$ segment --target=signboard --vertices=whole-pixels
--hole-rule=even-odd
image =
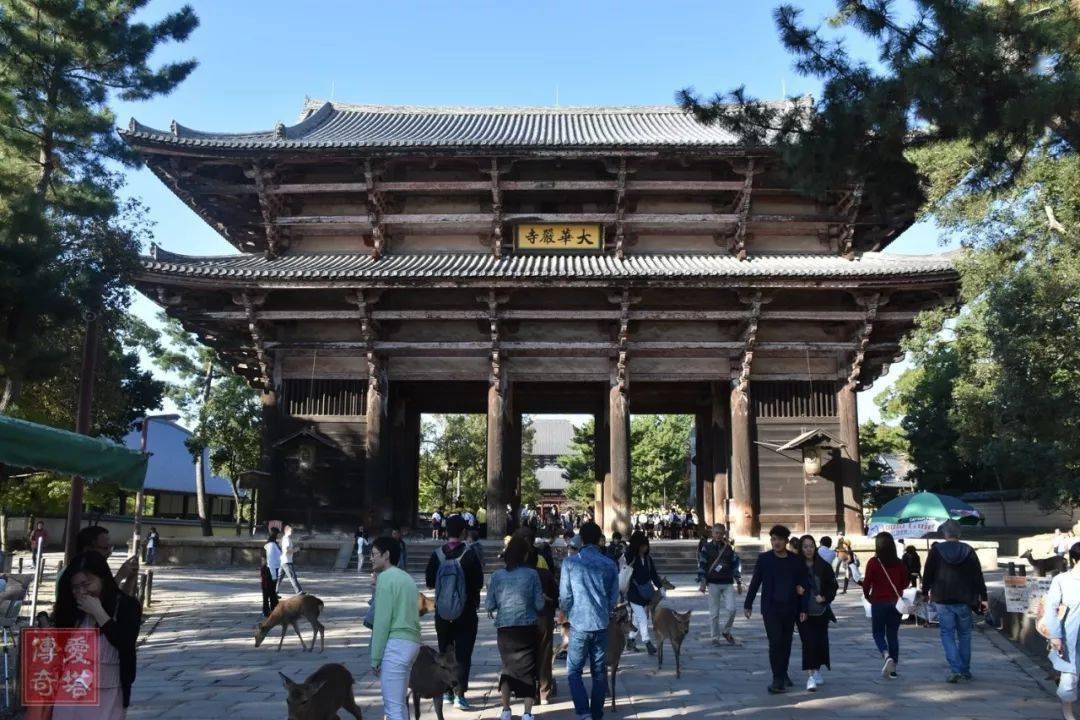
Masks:
[[[1029,603],[1028,578],[1023,576],[1004,576],[1004,587],[1006,607],[1006,611],[1010,613],[1026,613],[1028,609]]]
[[[99,702],[98,667],[99,633],[97,629],[24,628],[21,632],[20,672],[23,703],[29,707],[58,706],[97,706]]]
[[[521,224],[515,226],[514,245],[516,250],[526,252],[583,252],[603,250],[603,226],[599,224],[579,224]]]
[[[1053,578],[1045,577],[1026,577],[1028,597],[1027,614],[1034,617],[1038,618],[1042,616],[1043,604],[1043,600],[1049,590]]]
[[[938,519],[908,520],[900,523],[874,523],[868,529],[868,536],[872,537],[881,532],[888,532],[896,539],[919,539],[938,530],[943,521]]]

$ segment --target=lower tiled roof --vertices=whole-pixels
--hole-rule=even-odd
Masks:
[[[710,278],[858,278],[921,276],[956,272],[950,255],[910,256],[866,253],[852,260],[832,255],[789,254],[752,256],[742,261],[728,254],[636,254],[621,260],[612,255],[512,255],[497,259],[489,253],[389,254],[376,261],[367,253],[295,253],[270,260],[259,254],[200,257],[174,254],[155,249],[152,255],[143,259],[143,280],[161,276],[245,281],[276,280],[314,281],[438,279],[443,280],[553,279],[592,280],[635,278],[650,280]]]

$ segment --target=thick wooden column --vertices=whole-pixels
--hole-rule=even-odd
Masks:
[[[726,431],[727,422],[725,422],[728,412],[726,405],[728,398],[722,383],[711,383],[711,394],[710,433],[712,453],[712,493],[713,497],[712,522],[730,526],[728,509],[729,489],[728,441]]]
[[[594,521],[602,528],[606,528],[605,519],[605,511],[606,505],[610,499],[610,485],[611,481],[610,466],[610,454],[609,450],[610,436],[608,417],[608,401],[605,391],[602,406],[593,416],[594,421],[593,444],[595,488],[594,513]]]
[[[500,538],[507,532],[507,505],[511,500],[505,463],[507,458],[506,448],[508,441],[507,392],[507,382],[496,377],[489,385],[487,400],[487,520],[489,537]]]
[[[617,530],[626,538],[631,530],[632,494],[630,468],[630,418],[628,390],[624,372],[617,371],[613,379],[609,392],[610,443],[609,452],[611,473],[610,499],[605,495],[604,529],[607,534]]]
[[[713,493],[713,451],[711,433],[711,408],[699,410],[695,413],[695,509],[699,524],[706,527],[713,523],[714,500]]]
[[[388,445],[387,441],[388,383],[384,359],[374,353],[368,353],[368,385],[366,397],[365,430],[365,485],[366,507],[371,524],[378,529],[388,528],[394,523],[387,468]]]
[[[256,523],[264,523],[272,518],[276,505],[280,478],[277,465],[274,444],[278,439],[280,428],[280,410],[278,405],[279,399],[277,392],[272,390],[261,393],[261,416],[262,414],[260,469],[267,474],[264,485],[259,486]]]
[[[752,409],[750,404],[749,389],[735,384],[731,392],[731,493],[730,508],[732,533],[737,536],[757,537],[760,533],[760,514],[759,491],[752,463]]]
[[[837,407],[840,429],[840,440],[846,445],[840,453],[840,477],[842,488],[844,530],[847,535],[860,535],[864,533],[862,510],[862,493],[858,436],[857,396],[854,387],[849,383],[845,383],[837,393]]]

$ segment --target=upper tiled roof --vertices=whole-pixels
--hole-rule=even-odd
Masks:
[[[178,255],[155,248],[152,256],[143,260],[144,274],[250,282],[265,281],[405,281],[415,279],[460,281],[469,280],[569,280],[573,281],[635,279],[646,281],[706,278],[796,278],[827,279],[922,276],[954,273],[954,264],[948,255],[906,256],[867,252],[852,261],[834,255],[756,255],[742,261],[728,254],[637,254],[621,260],[611,255],[514,255],[498,258],[488,253],[390,254],[375,262],[368,253],[324,254],[289,254],[270,261],[260,254],[201,257]]]
[[[145,126],[132,119],[128,129],[120,133],[135,144],[149,143],[220,149],[416,148],[471,147],[520,149],[553,148],[725,147],[739,144],[737,136],[717,126],[699,123],[693,116],[674,106],[552,108],[548,107],[479,108],[356,105],[308,100],[299,124],[289,126],[280,124],[273,130],[245,133],[212,133],[192,130],[174,122],[170,130],[160,130]]]

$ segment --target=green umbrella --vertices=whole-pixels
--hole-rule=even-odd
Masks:
[[[977,525],[981,517],[980,513],[972,506],[953,496],[928,492],[920,492],[912,494],[899,496],[882,506],[869,520],[869,535],[875,535],[879,532],[886,531],[899,538],[918,538],[935,531],[947,520],[951,519],[967,525]]]

